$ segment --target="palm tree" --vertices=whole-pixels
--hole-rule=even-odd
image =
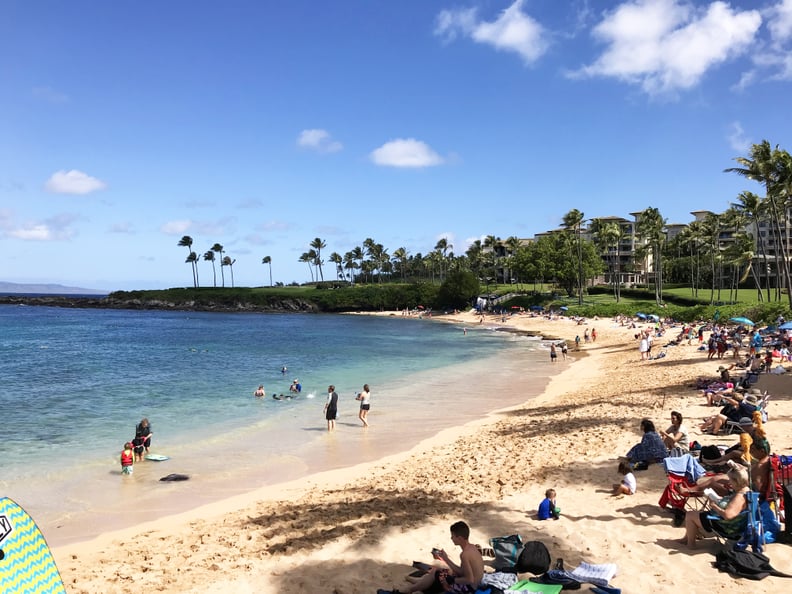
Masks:
[[[751,228],[755,233],[754,237],[761,256],[765,272],[769,270],[769,266],[768,257],[765,248],[765,241],[761,233],[760,228],[762,221],[766,220],[765,209],[759,196],[749,191],[745,191],[738,195],[738,202],[730,204],[734,209],[742,214]],[[767,299],[770,300],[770,291],[769,274],[766,274],[766,281]],[[761,286],[757,285],[758,290],[759,300],[762,300]]]
[[[272,281],[271,264],[271,257],[269,256],[265,256],[262,260],[262,264],[267,264],[269,267],[269,271],[270,287],[274,286],[273,285]]]
[[[353,271],[360,267],[357,263],[354,251],[347,251],[344,256],[344,267],[347,271],[346,275],[351,284],[354,284],[355,280],[355,276]]]
[[[406,277],[406,269],[408,254],[407,250],[403,247],[399,247],[394,251],[393,255],[393,259],[397,265],[400,273],[403,281]]]
[[[360,269],[363,280],[365,283],[365,277],[363,274],[363,263],[365,256],[364,249],[360,246],[355,246],[350,252],[351,258],[357,262],[356,268]]]
[[[197,257],[192,259],[188,258],[185,262],[191,263],[193,277],[194,287],[198,287],[197,274],[197,264],[196,266]],[[179,246],[184,246],[188,248],[188,254],[192,254],[191,246],[193,245],[193,239],[189,236],[183,236],[178,243]]]
[[[767,207],[774,236],[775,254],[777,273],[781,278],[781,282],[776,284],[786,286],[790,306],[792,306],[792,278],[790,274],[786,236],[782,241],[782,237],[786,232],[786,216],[787,206],[782,199],[786,197],[787,181],[790,175],[790,170],[786,167],[789,162],[785,157],[786,151],[780,151],[777,145],[774,150],[766,139],[759,144],[752,145],[749,158],[739,157],[734,158],[742,167],[727,168],[724,172],[731,172],[765,185]],[[784,230],[782,233],[782,222]]]
[[[192,250],[189,255],[184,262],[192,264],[193,271],[194,287],[198,288],[198,280],[196,263],[198,260],[197,254]]]
[[[592,230],[595,235],[597,243],[601,253],[605,253],[607,262],[610,281],[613,286],[615,299],[617,303],[620,301],[620,260],[619,247],[622,236],[622,228],[617,222],[613,221],[604,222],[600,219],[594,219],[592,223]]]
[[[582,249],[582,239],[581,235],[582,229],[582,224],[584,220],[584,213],[576,209],[572,209],[568,213],[564,215],[563,220],[564,227],[569,231],[573,231],[576,235],[578,272],[577,286],[578,290],[578,304],[582,306],[583,300],[583,272]]]
[[[212,263],[213,271],[213,286],[216,287],[216,277],[215,256],[215,252],[209,249],[203,256],[204,261],[209,261]]]
[[[443,273],[444,266],[447,269],[446,259],[448,250],[454,247],[449,243],[447,238],[443,237],[437,241],[434,249],[440,253],[441,257],[441,261],[440,280],[442,281],[444,276]]]
[[[329,261],[335,264],[336,272],[336,277],[340,280],[344,278],[342,263],[343,261],[341,255],[336,252],[332,252],[329,258]]]
[[[318,267],[320,277],[323,282],[323,276],[321,254],[321,250],[326,247],[326,242],[323,240],[317,237],[310,243],[310,247],[316,251],[316,255],[315,260]]]
[[[649,207],[642,212],[637,225],[638,235],[644,239],[647,243],[652,256],[654,272],[655,272],[655,289],[656,303],[662,306],[662,251],[666,236],[665,231],[666,219],[663,219],[659,209],[653,207]]]
[[[314,275],[312,266],[316,261],[316,252],[312,249],[300,255],[299,261],[303,262],[308,264],[309,270],[311,277],[311,282],[314,282]]]
[[[511,283],[514,279],[513,278],[514,272],[512,263],[517,252],[522,245],[521,241],[518,237],[514,236],[509,236],[504,242],[508,252],[509,272],[509,280]]]
[[[229,256],[225,256],[222,260],[221,265],[221,271],[223,266],[228,266],[230,270],[231,274],[231,286],[233,289],[234,285],[233,264],[235,263],[235,259],[232,260]]]
[[[224,249],[222,245],[218,243],[216,243],[212,246],[211,250],[215,252],[220,254],[221,268],[221,275],[222,287],[226,286],[225,285],[224,280],[223,261],[223,257]]]

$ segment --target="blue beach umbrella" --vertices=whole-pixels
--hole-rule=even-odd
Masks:
[[[659,321],[659,316],[655,314],[648,314],[647,317],[648,318],[656,322]]]
[[[537,305],[534,305],[530,306],[530,309],[536,311],[540,311],[544,309],[543,306]]]
[[[568,307],[566,306],[561,306],[559,309],[562,311],[567,311],[568,309]]]
[[[730,320],[739,324],[749,325],[751,326],[756,325],[750,319],[743,317],[732,317],[734,318],[730,318]]]
[[[792,329],[792,322],[784,322],[786,323],[780,325],[778,328],[781,330],[787,330]]]
[[[640,319],[644,320],[647,318],[646,314],[638,312],[634,315]]]

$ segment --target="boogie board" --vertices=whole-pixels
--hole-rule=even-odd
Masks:
[[[157,454],[146,454],[145,457],[146,460],[157,461],[164,461],[169,459],[169,457],[165,455]]]
[[[53,557],[43,535],[32,518],[18,504],[4,496],[0,501],[0,592],[11,594],[67,594]]]

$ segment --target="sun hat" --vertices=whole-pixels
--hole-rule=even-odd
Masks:
[[[760,389],[755,388],[751,388],[748,393],[759,396],[762,394]]]
[[[751,393],[745,396],[744,400],[749,403],[753,405],[755,405],[758,403],[758,399],[756,395]]]
[[[742,426],[754,425],[753,424],[753,420],[747,417],[742,417],[741,419],[740,417],[738,424]]]
[[[719,372],[727,370],[728,369],[724,366],[722,365],[718,367],[717,371],[719,371]]]

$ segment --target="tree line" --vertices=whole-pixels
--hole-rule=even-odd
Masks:
[[[595,218],[587,221],[583,212],[573,208],[561,218],[560,228],[527,241],[514,236],[503,239],[492,234],[473,242],[463,254],[455,255],[453,243],[442,237],[428,253],[411,255],[405,247],[398,247],[391,255],[386,247],[370,238],[342,254],[336,250],[326,256],[327,241],[318,237],[312,239],[298,261],[308,266],[312,282],[325,282],[324,272],[328,262],[333,265],[332,281],[346,284],[396,282],[441,282],[452,272],[471,272],[483,285],[514,283],[520,290],[525,283],[553,283],[581,303],[587,282],[607,271],[615,299],[619,301],[623,274],[642,270],[644,262],[651,262],[650,275],[657,303],[662,304],[664,283],[687,284],[697,298],[700,290],[709,288],[711,300],[721,300],[723,290],[728,290],[730,299],[738,287],[751,279],[761,300],[780,300],[785,291],[792,307],[792,279],[788,255],[790,231],[787,226],[792,199],[792,156],[766,140],[752,146],[747,157],[734,158],[738,165],[724,170],[760,184],[764,190],[764,197],[747,190],[739,194],[728,210],[722,213],[709,213],[702,219],[693,222],[669,240],[666,221],[658,208],[650,206],[641,212],[636,223],[635,236],[639,241],[628,263],[622,264],[624,229],[615,221]],[[232,288],[234,259],[225,255],[222,244],[216,243],[202,257],[212,264],[213,286],[217,287],[216,260],[220,260],[221,282],[225,288],[224,268],[229,267]],[[177,245],[189,248],[186,262],[191,265],[194,286],[199,287],[198,267],[199,257],[192,249],[193,239],[184,235]],[[269,280],[272,287],[272,258],[266,255],[261,262],[269,266]]]

